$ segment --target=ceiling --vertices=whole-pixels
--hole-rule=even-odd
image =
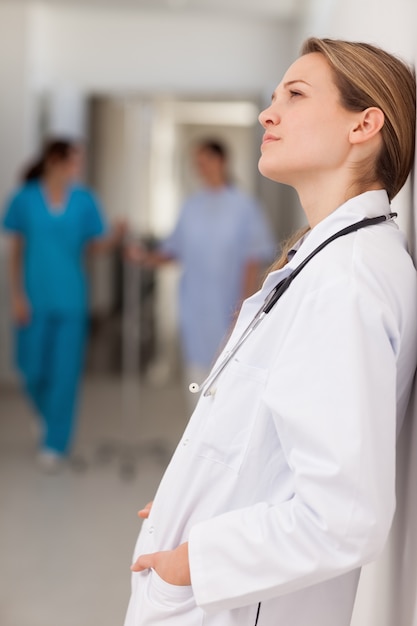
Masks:
[[[277,19],[290,19],[300,17],[307,0],[41,0],[14,0],[14,2],[29,3],[39,3],[54,6],[68,5],[73,6],[77,4],[81,6],[93,8],[126,8],[150,11],[148,10],[180,13],[211,13],[229,15],[234,14],[237,18],[250,15],[255,17]],[[0,0],[1,4],[5,0]]]

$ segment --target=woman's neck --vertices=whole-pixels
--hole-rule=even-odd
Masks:
[[[50,174],[45,177],[43,181],[48,201],[52,207],[58,207],[62,206],[66,198],[68,185],[67,181],[61,177]]]
[[[315,226],[348,200],[358,195],[367,191],[382,189],[382,185],[378,183],[370,184],[365,188],[361,188],[345,176],[338,176],[335,174],[329,182],[326,176],[326,180],[321,180],[319,175],[309,183],[306,182],[296,188],[302,206],[307,218],[309,224],[312,229]]]

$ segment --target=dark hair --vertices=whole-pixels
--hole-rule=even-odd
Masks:
[[[77,144],[69,139],[61,138],[57,138],[53,139],[50,139],[45,142],[40,155],[37,159],[25,169],[21,178],[23,182],[28,182],[42,178],[44,176],[47,165],[53,162],[61,162],[69,159],[77,148]]]
[[[221,142],[217,140],[211,139],[205,139],[197,142],[197,150],[202,151],[206,151],[211,153],[217,156],[226,161],[228,157],[228,151],[225,145]]]

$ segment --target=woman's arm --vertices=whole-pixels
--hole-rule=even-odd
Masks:
[[[245,267],[243,281],[243,286],[242,301],[247,298],[253,295],[260,288],[261,268],[261,262],[255,259],[248,261]]]
[[[268,381],[262,393],[261,415],[272,420],[291,481],[292,489],[284,499],[260,501],[195,524],[191,528],[189,538],[189,561],[196,603],[205,609],[226,610],[290,593],[344,574],[375,558],[385,543],[391,523],[395,504],[395,410],[396,358],[390,338],[396,336],[395,320],[385,304],[363,289],[357,294],[357,280],[347,278],[306,294],[291,320],[291,327],[270,369]],[[279,481],[271,465],[270,479]],[[277,309],[274,313],[277,325],[281,322]],[[264,349],[269,350],[266,336]],[[260,449],[259,462],[264,462]]]
[[[127,225],[125,221],[117,221],[114,225],[109,234],[105,236],[92,239],[88,244],[88,252],[93,254],[110,252],[122,243],[127,231]]]
[[[30,305],[25,292],[23,281],[23,261],[24,239],[21,235],[15,234],[11,236],[10,241],[8,272],[12,310],[12,316],[15,323],[19,325],[25,325],[29,323],[31,315]]]
[[[157,249],[153,250],[149,250],[145,247],[136,243],[134,244],[129,244],[125,250],[125,256],[128,261],[138,264],[142,266],[154,269],[176,260],[175,258]]]

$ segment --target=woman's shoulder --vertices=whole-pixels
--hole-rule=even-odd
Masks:
[[[2,223],[7,230],[18,231],[25,231],[28,217],[33,213],[33,209],[39,204],[39,194],[37,194],[37,187],[32,181],[21,185],[10,194],[5,203],[3,219]]]
[[[240,187],[234,185],[230,185],[226,188],[225,192],[230,198],[231,202],[235,203],[237,207],[243,208],[249,211],[257,210],[259,208],[259,204],[255,197],[245,190]]]
[[[85,185],[81,183],[76,183],[71,186],[71,193],[74,195],[81,197],[89,198],[94,197],[94,194],[92,190]]]
[[[382,224],[368,229],[364,229],[350,236],[340,238],[320,252],[303,271],[310,292],[326,294],[332,292],[333,296],[341,299],[367,295],[381,302],[401,299],[406,292],[416,294],[416,271],[407,248],[406,240],[402,232],[392,224]]]
[[[39,187],[38,181],[31,181],[23,183],[14,189],[9,195],[8,204],[11,204],[25,202],[32,202],[38,191]]]
[[[92,189],[85,185],[78,183],[72,185],[71,190],[71,194],[73,201],[82,205],[87,205],[94,209],[100,208],[100,203],[98,199],[97,195]]]

